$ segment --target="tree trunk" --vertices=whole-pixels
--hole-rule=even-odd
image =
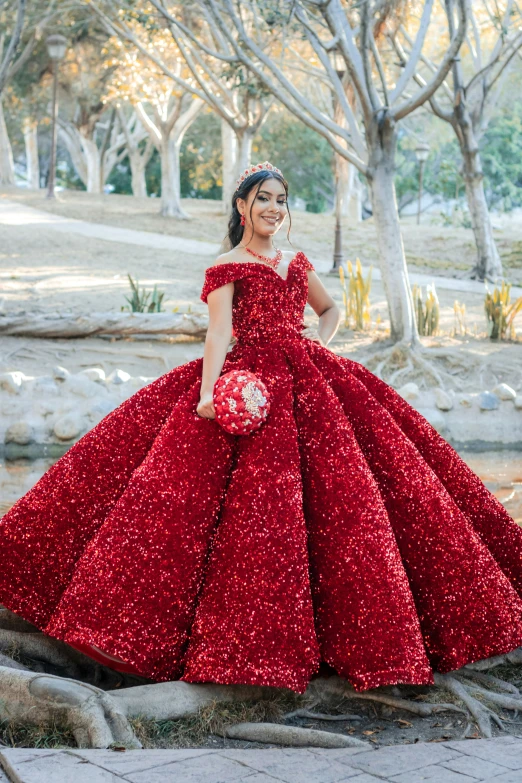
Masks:
[[[12,150],[4,117],[2,101],[0,96],[0,186],[11,186],[15,184],[14,165]]]
[[[238,173],[236,179],[251,163],[251,155],[253,139],[254,134],[251,129],[248,128],[238,133],[238,148],[237,169]]]
[[[167,217],[174,217],[182,219],[187,219],[190,217],[181,206],[180,190],[180,175],[179,154],[183,135],[175,137],[174,133],[167,139],[163,138],[160,145],[161,171],[161,215]]]
[[[148,160],[144,158],[137,146],[135,150],[128,150],[128,157],[131,170],[131,181],[132,193],[134,197],[145,198],[147,197],[147,193],[145,171]]]
[[[38,140],[37,133],[38,125],[37,121],[32,118],[27,118],[24,123],[23,130],[25,145],[27,178],[28,186],[32,189],[39,189],[40,185],[40,173],[38,149]]]
[[[237,154],[238,140],[236,134],[229,124],[222,118],[221,123],[222,159],[222,213],[228,215],[231,210],[232,197],[235,190],[235,184],[236,180],[239,175],[237,164]]]
[[[463,159],[463,172],[467,201],[470,214],[477,252],[477,262],[470,274],[471,278],[496,282],[503,274],[502,264],[495,242],[488,208],[484,191],[483,174],[479,149],[470,119],[465,111],[463,116],[457,118],[458,128],[457,133]]]
[[[348,161],[340,155],[335,154],[335,176],[338,183],[335,192],[335,197],[334,214],[349,218],[350,224],[356,224],[362,221],[362,210],[360,184],[358,181],[355,167]]]
[[[85,159],[87,170],[87,179],[86,183],[87,192],[99,195],[102,191],[101,174],[101,167],[100,152],[94,140],[81,136],[81,143]]]
[[[400,227],[394,181],[396,141],[396,132],[393,122],[384,120],[378,128],[377,120],[367,134],[370,159],[368,181],[371,194],[373,213],[377,236],[381,274],[387,300],[391,327],[391,336],[394,341],[401,341],[413,347],[420,344]]]

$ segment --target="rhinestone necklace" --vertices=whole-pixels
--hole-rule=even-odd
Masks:
[[[283,252],[279,249],[276,250],[276,255],[273,259],[256,253],[247,247],[243,247],[247,252],[255,257],[271,266],[272,268],[276,269],[283,257]]]

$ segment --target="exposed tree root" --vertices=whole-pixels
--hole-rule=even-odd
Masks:
[[[196,714],[200,709],[217,701],[246,702],[271,697],[282,689],[243,685],[194,684],[178,681],[140,684],[140,678],[124,675],[102,666],[64,643],[40,633],[35,627],[0,607],[0,719],[19,720],[39,724],[61,720],[70,726],[79,745],[83,747],[107,747],[115,742],[133,747],[140,747],[127,720],[140,717],[156,721],[173,720]],[[358,693],[347,681],[338,676],[313,678],[303,698],[302,707],[282,715],[284,720],[298,717],[319,720],[357,720],[361,717],[346,711],[336,714],[343,703],[353,700],[373,702],[426,718],[447,710],[466,715],[476,724],[481,736],[492,737],[492,724],[504,727],[497,710],[522,710],[522,696],[518,687],[488,672],[501,664],[522,664],[522,647],[508,653],[471,664],[448,674],[435,673],[435,686],[426,686],[420,695],[418,686],[388,686]],[[276,723],[240,723],[226,728],[228,738],[237,731],[236,738],[287,745],[311,745],[319,747],[356,746],[361,740],[330,732],[307,733],[304,729]],[[457,703],[426,701],[427,694],[439,689],[454,696]],[[62,676],[70,670],[78,673],[74,678]],[[101,687],[93,682],[97,676]]]
[[[445,674],[435,674],[435,683],[445,688],[450,691],[459,699],[464,703],[475,720],[481,735],[486,738],[492,736],[491,719],[500,723],[500,727],[503,728],[499,718],[490,709],[485,706],[478,700],[474,698],[470,690],[461,682],[455,677]]]
[[[362,716],[354,714],[334,714],[336,715],[321,713],[317,713],[304,709],[297,709],[282,716],[286,719],[297,717],[319,720],[332,721],[349,721],[353,720],[358,721],[363,719]]]
[[[32,724],[50,723],[57,720],[66,723],[71,729],[79,747],[106,748],[116,743],[135,748],[141,747],[127,719],[112,698],[100,689],[74,680],[4,667],[0,667],[0,688],[2,695],[0,702],[0,720],[22,721]]]
[[[355,699],[380,703],[392,708],[405,710],[422,717],[427,717],[443,711],[466,712],[453,703],[429,703],[405,699],[386,692],[384,687],[363,692],[358,692],[345,680],[339,677],[330,677],[328,678],[317,678],[311,682],[305,694],[316,702],[329,703],[332,699],[342,697],[346,699]]]
[[[479,671],[467,670],[467,667],[463,667],[459,672],[459,675],[466,678],[470,678],[488,685],[495,687],[522,698],[520,691],[515,685],[492,675]]]
[[[289,726],[273,723],[240,723],[226,727],[223,731],[223,736],[234,739],[276,744],[294,747],[308,747],[331,748],[356,747],[372,750],[372,746],[368,743],[351,736],[318,730]]]
[[[434,347],[419,345],[414,348],[403,342],[398,343],[358,356],[358,361],[364,364],[369,370],[387,383],[397,388],[409,382],[416,382],[421,389],[439,387],[448,390],[462,391],[473,386],[483,389],[502,381],[508,382],[517,389],[522,377],[522,372],[516,367],[507,367],[505,358],[502,352],[488,355],[473,353],[459,345],[454,347],[450,346]]]

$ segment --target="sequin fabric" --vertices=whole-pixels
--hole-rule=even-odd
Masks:
[[[262,378],[270,393],[271,413],[261,428],[247,436],[235,436],[196,414],[202,371],[202,358],[177,367],[134,394],[73,445],[1,519],[0,602],[49,634],[77,647],[95,645],[151,680],[272,685],[302,692],[323,660],[361,691],[381,685],[433,683],[433,671],[446,672],[522,645],[522,532],[501,504],[435,429],[393,389],[355,361],[337,355],[300,334],[307,295],[307,269],[314,268],[303,253],[296,254],[285,278],[259,262],[227,263],[206,269],[202,301],[216,288],[234,281],[233,321],[237,342],[227,356],[222,372],[248,369]]]

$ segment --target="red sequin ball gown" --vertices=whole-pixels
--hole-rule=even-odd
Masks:
[[[228,354],[222,370],[247,369],[259,375],[272,393],[267,422],[250,436],[233,436],[215,422],[197,415],[203,359],[173,369],[131,396],[70,448],[1,519],[0,602],[49,634],[86,651],[93,645],[151,680],[262,684],[302,691],[323,660],[360,690],[395,683],[432,684],[434,671],[446,672],[522,645],[522,532],[497,499],[434,428],[392,388],[355,361],[340,356],[301,335],[311,263],[301,251],[292,259],[285,279],[271,267],[255,261],[225,263],[207,269],[201,299],[220,286],[234,281],[233,324],[237,342]]]

